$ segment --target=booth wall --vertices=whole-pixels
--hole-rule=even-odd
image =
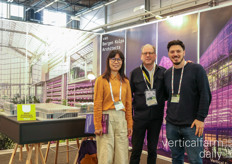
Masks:
[[[209,81],[212,94],[212,100],[208,116],[205,121],[205,140],[210,141],[217,141],[216,144],[212,144],[207,147],[206,152],[216,152],[223,155],[220,157],[220,161],[232,162],[232,154],[232,13],[231,6],[222,8],[216,10],[204,12],[200,13],[200,63],[205,69],[207,73]],[[211,162],[219,161],[217,157],[211,159]]]
[[[210,106],[209,114],[205,121],[205,130],[204,137],[206,145],[204,145],[204,163],[221,162],[231,162],[232,158],[232,86],[232,13],[231,6],[229,6],[195,13],[178,17],[182,20],[177,24],[178,21],[174,19],[174,24],[172,21],[168,20],[157,22],[142,26],[130,28],[120,31],[104,34],[102,38],[120,33],[121,37],[125,34],[126,48],[118,48],[125,53],[126,59],[126,75],[129,77],[131,71],[142,63],[140,58],[141,48],[144,44],[148,43],[157,46],[157,64],[165,67],[166,68],[170,68],[172,64],[168,57],[167,44],[170,40],[179,39],[185,43],[186,49],[185,59],[193,61],[195,63],[200,63],[205,69],[207,73],[212,94],[212,102]],[[165,152],[170,152],[167,142],[166,135],[166,121],[164,120],[160,134],[160,138],[158,146],[158,150]],[[107,56],[107,52],[102,53],[102,63],[104,63]],[[104,71],[103,66],[102,68],[102,74]]]
[[[135,68],[139,66],[141,63],[140,57],[141,47],[146,44],[149,43],[153,45],[156,45],[156,28],[157,24],[155,23],[153,24],[148,25],[132,28],[127,30],[126,47],[127,47],[126,52],[126,57],[127,55],[126,62],[126,73],[128,77],[130,73],[134,68]]]

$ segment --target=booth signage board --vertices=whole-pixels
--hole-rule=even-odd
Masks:
[[[125,30],[121,30],[123,31],[112,32],[114,33],[106,34],[102,35],[102,55],[101,64],[102,62],[101,72],[103,73],[106,67],[106,62],[105,62],[109,54],[112,50],[120,50],[124,55],[125,53]]]
[[[17,120],[19,121],[36,120],[36,115],[35,104],[18,104],[17,107]]]

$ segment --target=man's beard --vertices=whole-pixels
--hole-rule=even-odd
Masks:
[[[178,65],[183,61],[184,57],[182,57],[181,61],[176,63],[173,62],[174,65]]]

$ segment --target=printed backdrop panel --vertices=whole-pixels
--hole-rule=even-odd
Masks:
[[[101,62],[102,60],[101,69],[101,73],[104,73],[106,66],[106,60],[110,52],[110,51],[115,50],[119,50],[123,52],[124,55],[125,51],[125,31],[117,31],[119,32],[109,33],[111,34],[106,34],[102,36],[102,57]]]
[[[147,25],[133,28],[127,30],[127,40],[126,45],[127,49],[126,50],[127,54],[126,65],[126,75],[129,76],[131,71],[142,63],[140,57],[141,59],[141,47],[146,44],[150,44],[154,46],[156,46],[156,23],[155,23]]]
[[[168,55],[167,45],[169,41],[178,39],[182,41],[185,45],[185,49],[186,53],[185,55],[185,59],[193,61],[195,64],[197,61],[197,41],[198,29],[197,22],[198,14],[193,14],[191,15],[174,17],[164,21],[158,23],[158,64],[165,67],[165,68],[169,68],[173,65],[172,64],[169,60]]]

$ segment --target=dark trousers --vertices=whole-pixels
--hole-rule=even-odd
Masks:
[[[130,164],[139,164],[140,162],[140,158],[143,146],[145,134],[145,133],[147,129],[147,143],[148,151],[147,164],[155,164],[156,162],[157,154],[156,149],[157,151],[157,146],[159,138],[159,135],[163,119],[154,119],[152,120],[134,120],[133,128],[132,143],[132,152],[130,160]]]

